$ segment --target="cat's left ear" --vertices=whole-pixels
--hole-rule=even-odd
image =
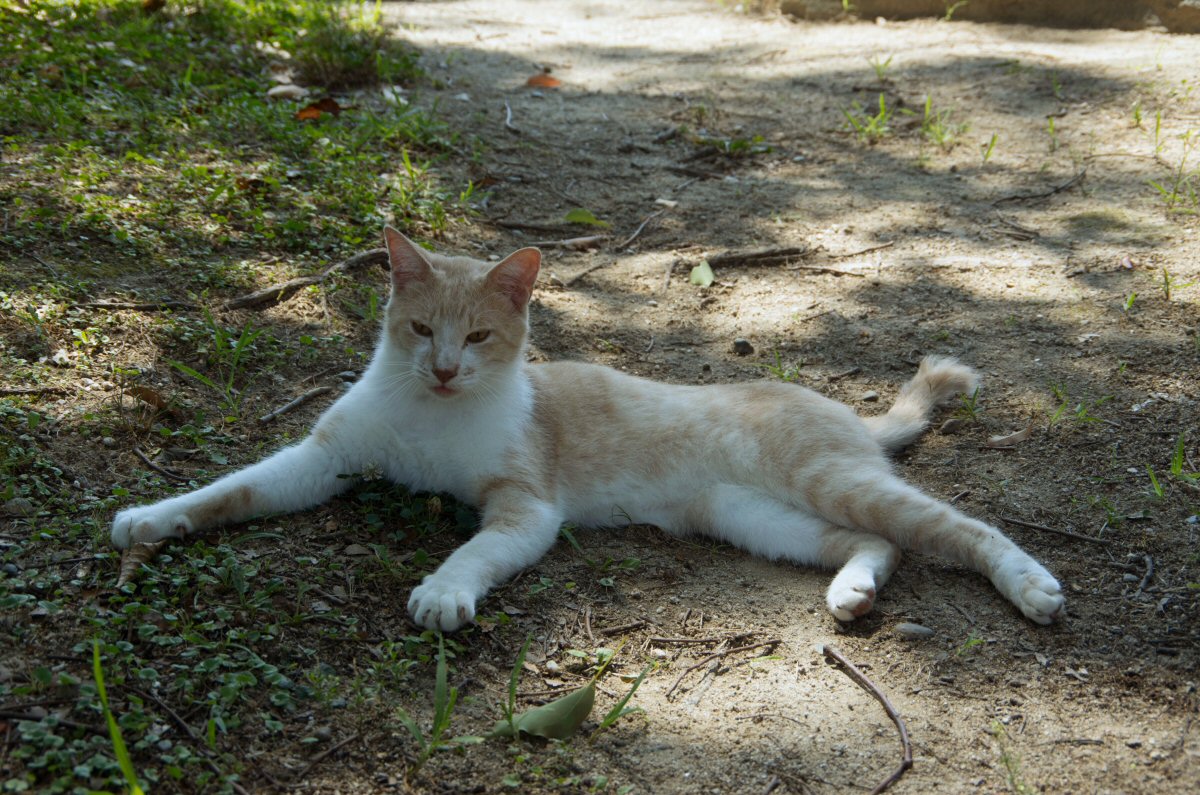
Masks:
[[[510,299],[517,311],[523,311],[530,300],[540,266],[541,254],[537,248],[523,248],[510,255],[494,267],[489,273],[487,280]]]

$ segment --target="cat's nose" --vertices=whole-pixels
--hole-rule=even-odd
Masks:
[[[458,367],[457,366],[447,369],[435,368],[432,372],[441,384],[446,384],[456,376],[458,372]]]

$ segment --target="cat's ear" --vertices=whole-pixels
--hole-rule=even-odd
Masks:
[[[510,255],[494,267],[488,274],[487,280],[509,298],[517,311],[523,311],[530,299],[540,266],[541,254],[537,248],[523,248]]]
[[[384,235],[390,266],[393,288],[400,291],[410,283],[424,279],[431,274],[431,266],[423,249],[394,228],[385,225]]]

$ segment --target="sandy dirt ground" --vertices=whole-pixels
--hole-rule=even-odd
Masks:
[[[1093,541],[1007,523],[1007,531],[1062,578],[1070,600],[1067,620],[1048,630],[1025,622],[978,575],[911,554],[868,617],[842,628],[822,608],[828,574],[765,562],[708,543],[680,544],[650,529],[578,534],[590,558],[642,561],[612,589],[530,593],[530,582],[596,580],[567,544],[489,603],[509,607],[534,640],[533,664],[568,663],[564,650],[625,641],[626,673],[638,671],[639,656],[664,662],[634,697],[645,712],[591,744],[575,742],[566,769],[645,792],[833,792],[870,789],[899,763],[899,738],[879,704],[821,658],[820,644],[836,644],[886,691],[907,722],[916,761],[895,792],[1191,792],[1200,782],[1197,706],[1197,491],[1175,478],[1158,498],[1146,470],[1165,471],[1180,433],[1190,462],[1197,460],[1200,286],[1165,293],[1162,274],[1182,285],[1200,276],[1196,219],[1174,212],[1148,181],[1170,181],[1183,155],[1183,134],[1200,124],[1200,98],[1193,95],[1200,40],[1153,32],[1077,31],[938,22],[805,24],[693,2],[638,3],[501,1],[390,5],[436,79],[439,110],[486,144],[471,173],[491,186],[479,223],[454,230],[445,247],[488,257],[528,244],[596,233],[560,225],[574,207],[613,224],[598,249],[582,252],[548,246],[545,279],[533,312],[536,357],[585,359],[673,382],[702,383],[774,377],[764,365],[870,413],[880,410],[924,354],[955,354],[985,373],[977,411],[928,436],[897,464],[912,482],[992,523],[1008,518],[1084,535]],[[474,749],[464,757],[439,759],[411,782],[420,791],[500,791],[504,774],[523,773],[521,790],[551,789],[551,750],[534,751],[530,761]],[[495,700],[517,648],[474,646],[460,671]],[[707,256],[799,248],[786,259],[714,266],[716,282],[706,290],[689,283],[689,270]],[[897,113],[879,143],[861,142],[849,129],[843,109],[877,112],[880,93]],[[670,694],[679,673],[716,649],[778,639],[773,655],[745,652],[695,670]],[[926,97],[958,136],[947,148],[922,135]],[[1010,449],[988,449],[986,440],[1028,427],[1031,435]],[[908,642],[894,628],[917,621],[935,634]],[[562,86],[531,88],[526,79],[547,70]],[[748,340],[755,353],[734,354],[734,339]],[[655,639],[710,638],[694,645]]]

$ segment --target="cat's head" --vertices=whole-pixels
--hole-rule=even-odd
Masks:
[[[387,345],[405,392],[430,398],[454,399],[464,395],[486,396],[491,393],[489,381],[509,373],[523,359],[528,327],[528,305],[540,264],[540,251],[524,247],[495,265],[463,257],[449,257],[426,251],[389,226],[384,231],[391,271],[392,289],[385,316]]]

